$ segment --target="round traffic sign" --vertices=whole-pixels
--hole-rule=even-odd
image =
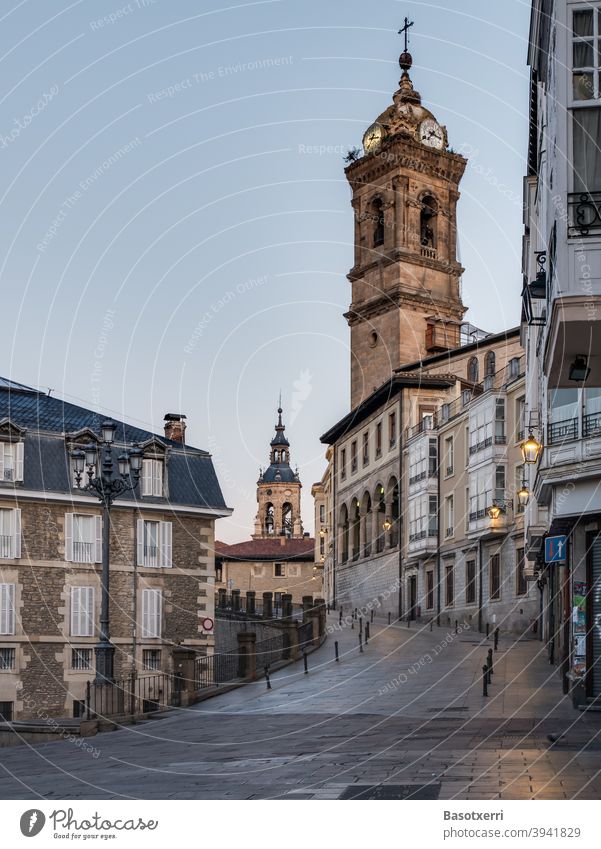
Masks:
[[[212,618],[207,617],[205,618],[204,618],[202,623],[202,627],[204,631],[213,631],[214,627],[214,622]]]

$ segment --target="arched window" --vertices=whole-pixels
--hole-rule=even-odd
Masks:
[[[371,553],[371,535],[373,521],[372,512],[372,504],[369,492],[365,492],[362,500],[363,526],[364,549],[363,554],[365,557],[369,557]]]
[[[266,534],[271,535],[275,534],[274,508],[272,503],[268,503],[266,506],[265,519],[265,530]]]
[[[340,516],[341,542],[341,562],[347,562],[349,555],[349,522],[348,511],[346,505],[343,505],[341,509]]]
[[[420,216],[420,243],[423,248],[436,249],[437,243],[437,223],[438,207],[435,199],[429,195],[422,198],[422,206]]]
[[[360,555],[360,508],[357,499],[354,499],[351,508],[352,538],[352,554],[353,560],[358,559]]]
[[[384,214],[382,201],[379,199],[374,200],[372,206],[372,215],[374,227],[373,230],[373,246],[376,247],[384,244]]]
[[[468,364],[467,373],[467,377],[468,381],[474,384],[478,382],[479,376],[479,370],[478,359],[474,356],[469,360]]]
[[[282,505],[282,527],[285,537],[291,537],[293,532],[293,518],[292,505],[287,502]]]
[[[385,536],[384,524],[386,519],[386,509],[385,490],[383,484],[377,484],[374,496],[374,507],[377,511],[376,524],[375,528],[376,534],[375,544],[377,554],[384,550]]]
[[[496,371],[496,360],[494,351],[490,351],[486,354],[485,361],[485,376],[494,376]]]

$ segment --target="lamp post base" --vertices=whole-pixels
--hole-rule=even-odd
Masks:
[[[113,683],[114,679],[113,673],[114,667],[114,656],[115,648],[113,644],[108,641],[99,643],[95,646],[96,666],[96,670],[95,683],[100,684]]]

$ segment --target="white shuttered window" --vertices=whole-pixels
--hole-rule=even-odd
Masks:
[[[157,589],[144,589],[142,593],[142,638],[152,638],[161,636],[162,596],[161,590]]]
[[[15,509],[0,509],[0,558],[13,559],[17,559],[21,557],[21,510],[17,508]]]
[[[161,567],[167,568],[172,566],[172,522],[137,520],[137,566]]]
[[[23,467],[24,445],[23,441],[15,443],[0,443],[0,480],[8,482],[15,481],[23,481]]]
[[[0,586],[0,635],[13,635],[15,632],[15,584],[1,583]]]
[[[95,596],[94,587],[88,586],[71,587],[71,636],[94,636],[94,606]]]
[[[66,513],[65,518],[65,560],[70,562],[83,563],[102,563],[102,517],[89,515]]]
[[[142,467],[141,484],[141,492],[142,496],[149,496],[162,497],[163,493],[163,472],[164,464],[162,460],[150,459],[144,459]]]

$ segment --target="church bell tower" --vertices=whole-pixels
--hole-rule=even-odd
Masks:
[[[413,60],[407,49],[407,35],[410,24],[405,18],[405,50],[399,58],[402,75],[392,103],[366,131],[363,138],[363,150],[349,153],[346,175],[351,187],[355,226],[354,237],[354,264],[348,275],[352,288],[352,301],[346,316],[351,332],[351,407],[355,407],[388,379],[394,370],[403,365],[459,345],[461,321],[466,311],[460,295],[460,278],[463,270],[457,258],[456,208],[459,195],[458,187],[466,166],[466,159],[448,149],[447,131],[422,103],[409,75]]]
[[[260,471],[257,487],[258,512],[255,521],[255,531],[251,538],[256,539],[276,537],[303,538],[300,504],[301,486],[298,470],[293,471],[290,465],[290,444],[285,435],[285,427],[282,422],[282,410],[281,405],[278,409],[278,421],[275,427],[275,434],[270,444],[270,464],[264,471]]]

